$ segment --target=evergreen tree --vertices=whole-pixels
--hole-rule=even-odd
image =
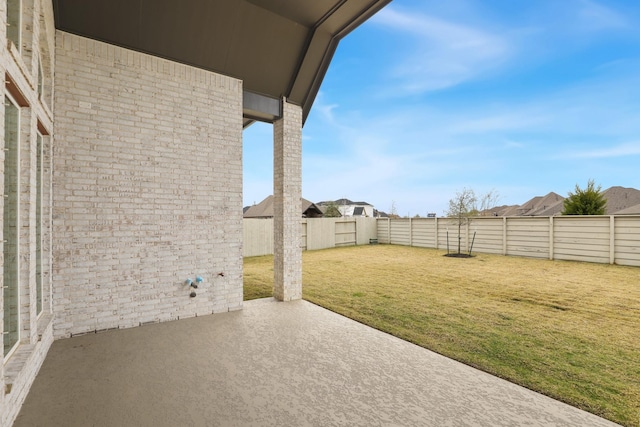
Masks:
[[[601,185],[596,188],[593,180],[589,180],[586,189],[581,189],[576,183],[575,192],[573,193],[569,191],[568,196],[564,201],[564,208],[562,215],[605,215],[606,200],[601,191]]]
[[[323,215],[325,217],[341,217],[342,215],[339,210],[335,202],[330,202],[332,203],[329,203]]]

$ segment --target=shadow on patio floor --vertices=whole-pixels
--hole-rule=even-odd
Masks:
[[[610,422],[451,360],[304,301],[285,303],[266,299],[245,302],[243,311],[220,314],[66,339],[54,342],[14,426],[295,426],[375,426],[382,425],[423,426],[463,425],[468,426],[614,426]]]

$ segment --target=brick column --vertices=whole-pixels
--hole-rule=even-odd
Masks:
[[[301,188],[302,122],[302,112],[301,107],[283,101],[283,117],[274,123],[274,297],[281,301],[288,301],[302,298],[302,253],[300,241],[301,237]]]

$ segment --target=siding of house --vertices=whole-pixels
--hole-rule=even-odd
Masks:
[[[56,71],[56,155],[54,159],[54,276],[55,336],[60,337],[112,328],[132,327],[142,324],[239,309],[242,305],[242,84],[235,79],[62,32],[57,32]],[[192,299],[185,280],[198,274],[205,279]]]
[[[341,204],[337,200],[336,206],[340,212],[344,217],[351,217],[356,216],[373,217],[374,215],[374,207],[370,205],[366,204],[349,204],[345,205]],[[360,212],[356,213],[357,210],[360,210]]]

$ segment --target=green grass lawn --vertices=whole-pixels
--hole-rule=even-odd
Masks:
[[[445,258],[442,251],[391,245],[373,245],[303,252],[303,295],[304,299],[378,329],[621,424],[640,427],[640,268],[584,263],[540,260],[480,254],[470,259]],[[244,273],[245,299],[273,296],[273,256],[245,258]]]

